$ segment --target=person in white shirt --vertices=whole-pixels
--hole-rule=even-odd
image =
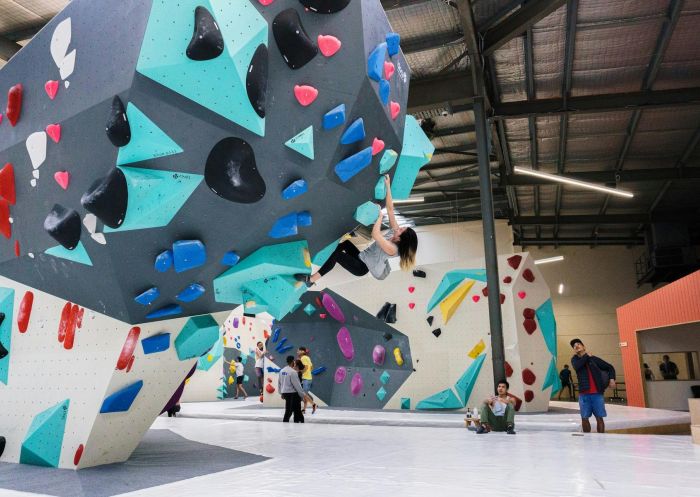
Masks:
[[[264,354],[265,354],[263,342],[257,342],[255,353],[256,358],[255,367],[257,381],[257,385],[260,391],[261,401],[262,401],[263,392],[264,374]]]
[[[504,431],[508,434],[515,434],[514,427],[514,415],[515,411],[513,403],[516,401],[513,398],[508,396],[509,383],[504,379],[498,382],[497,389],[497,395],[491,397],[485,400],[480,409],[480,419],[476,433],[481,434],[487,433],[491,431]]]
[[[243,387],[244,375],[244,366],[242,363],[242,359],[239,355],[234,363],[235,368],[236,380],[236,393],[234,399],[238,399],[240,393],[242,393],[245,401],[247,398],[247,393]]]

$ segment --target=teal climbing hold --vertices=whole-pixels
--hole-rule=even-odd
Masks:
[[[316,307],[311,304],[307,304],[304,308],[304,312],[308,315],[310,316],[314,314],[316,311]]]
[[[130,408],[143,386],[143,380],[138,380],[138,381],[127,386],[121,389],[105,398],[101,407],[100,412],[102,414],[121,412],[127,412]]]
[[[47,467],[58,467],[59,464],[70,400],[67,399],[43,411],[35,416],[21,445],[20,458],[20,463]]]
[[[357,207],[354,215],[354,219],[361,224],[365,225],[365,226],[373,224],[376,221],[380,214],[380,209],[378,205],[369,201]]]
[[[464,407],[462,403],[452,390],[448,388],[422,400],[416,405],[416,409],[423,410],[452,409],[460,409]]]
[[[82,242],[78,242],[77,246],[73,250],[69,250],[60,245],[50,248],[45,251],[46,254],[74,262],[89,266],[94,266]],[[105,232],[108,227],[105,225]]]
[[[436,289],[428,303],[426,312],[431,312],[435,306],[443,300],[466,279],[471,279],[486,282],[486,269],[467,269],[465,270],[455,270],[447,272]]]
[[[174,3],[169,0],[153,0],[152,6],[137,65],[137,71],[151,79],[260,136],[265,136],[265,119],[258,115],[248,96],[246,84],[248,70],[253,56],[260,45],[267,46],[268,34],[268,23],[251,2],[236,2],[236,7],[232,9],[230,3],[216,0],[180,0]],[[220,56],[210,60],[198,61],[187,58],[186,49],[194,31],[194,10],[200,5],[208,9],[217,22],[224,40],[224,51]]]
[[[552,387],[551,396],[553,396],[559,392],[562,388],[561,380],[559,376],[556,363],[555,358],[552,358],[542,387],[542,391],[546,390],[550,386]]]
[[[175,340],[175,347],[178,358],[181,361],[198,357],[210,350],[219,337],[219,326],[212,316],[208,314],[189,318]]]
[[[346,109],[345,104],[341,104],[326,113],[323,118],[323,129],[328,130],[333,129],[341,125],[345,122],[345,117]]]
[[[398,158],[398,154],[394,150],[388,149],[384,153],[380,161],[380,165],[379,170],[380,174],[385,174],[390,171],[396,162]]]
[[[182,153],[183,149],[164,132],[136,106],[130,102],[127,106],[127,116],[131,132],[131,139],[127,145],[119,149],[117,160],[117,166]]]
[[[378,200],[382,200],[386,198],[386,185],[384,176],[381,176],[378,180],[375,186],[374,193],[374,197]]]
[[[344,184],[346,182],[370,165],[372,161],[372,147],[368,147],[350,156],[335,165],[335,171],[337,175]]]
[[[420,168],[429,163],[432,158],[435,148],[428,137],[424,133],[417,121],[413,116],[407,115],[405,121],[403,146],[396,171],[392,183],[392,195],[394,199],[405,199],[409,196]]]
[[[380,380],[382,384],[387,384],[390,379],[390,375],[391,376],[389,372],[385,370],[380,377]]]
[[[553,357],[557,358],[557,332],[556,321],[554,315],[552,303],[551,299],[549,299],[536,309],[536,316],[539,323],[539,327],[542,332],[546,346]]]
[[[410,398],[401,398],[400,403],[400,405],[401,409],[405,409],[406,410],[410,409]]]
[[[368,67],[367,71],[370,78],[378,82],[383,78],[384,64],[387,54],[387,42],[382,42],[375,47],[368,57]]]
[[[11,353],[11,344],[13,317],[14,299],[14,290],[10,288],[0,287],[0,313],[4,314],[4,318],[0,323],[0,343],[9,353],[0,359],[0,382],[7,384],[8,380],[9,369]]]
[[[119,167],[126,179],[128,196],[128,206],[124,221],[119,228],[104,227],[104,233],[162,227],[168,225],[204,178],[202,175],[169,171],[127,167]]]
[[[298,231],[297,212],[293,212],[279,218],[268,233],[271,238],[282,238],[297,235]]]
[[[350,124],[341,137],[340,144],[347,145],[364,140],[366,136],[365,131],[363,118],[359,118]]]
[[[474,360],[455,384],[455,388],[462,401],[462,407],[466,406],[478,377],[486,356],[486,354],[482,353]]]
[[[383,401],[385,398],[387,394],[387,391],[383,388],[385,387],[380,387],[378,391],[376,393],[376,398],[377,396],[378,400]]]
[[[213,365],[223,356],[223,337],[220,336],[209,352],[199,357],[197,364],[197,369],[200,370],[206,371],[210,370]],[[242,363],[245,364],[245,359]]]
[[[311,262],[316,265],[321,266],[326,262],[337,246],[340,240],[336,240],[315,254]]]
[[[315,157],[314,147],[313,126],[310,126],[290,139],[284,145],[313,161]]]

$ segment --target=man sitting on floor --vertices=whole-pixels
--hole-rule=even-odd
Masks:
[[[490,431],[504,431],[508,434],[515,434],[514,427],[514,419],[515,411],[513,403],[514,399],[508,396],[509,383],[505,380],[500,380],[497,386],[497,395],[491,397],[485,400],[480,409],[480,421],[477,422],[478,426],[476,433],[481,435]]]

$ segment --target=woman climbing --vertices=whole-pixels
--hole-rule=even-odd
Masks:
[[[407,271],[414,267],[418,241],[415,231],[409,227],[399,227],[395,216],[389,176],[385,175],[386,195],[386,209],[391,229],[382,235],[382,218],[381,213],[372,228],[372,238],[375,242],[361,252],[348,240],[341,242],[320,269],[313,275],[299,274],[295,277],[310,286],[333,269],[337,263],[355,276],[363,276],[370,272],[375,279],[384,280],[390,272],[389,258],[400,257],[400,268]]]

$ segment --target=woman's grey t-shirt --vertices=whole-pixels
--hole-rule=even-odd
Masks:
[[[384,251],[378,243],[374,242],[359,254],[359,258],[366,264],[372,276],[379,280],[383,280],[390,274],[391,270],[389,263],[389,259],[398,256],[398,247],[395,255],[391,256]],[[383,235],[385,239],[389,240],[393,235],[393,230],[389,230]]]

